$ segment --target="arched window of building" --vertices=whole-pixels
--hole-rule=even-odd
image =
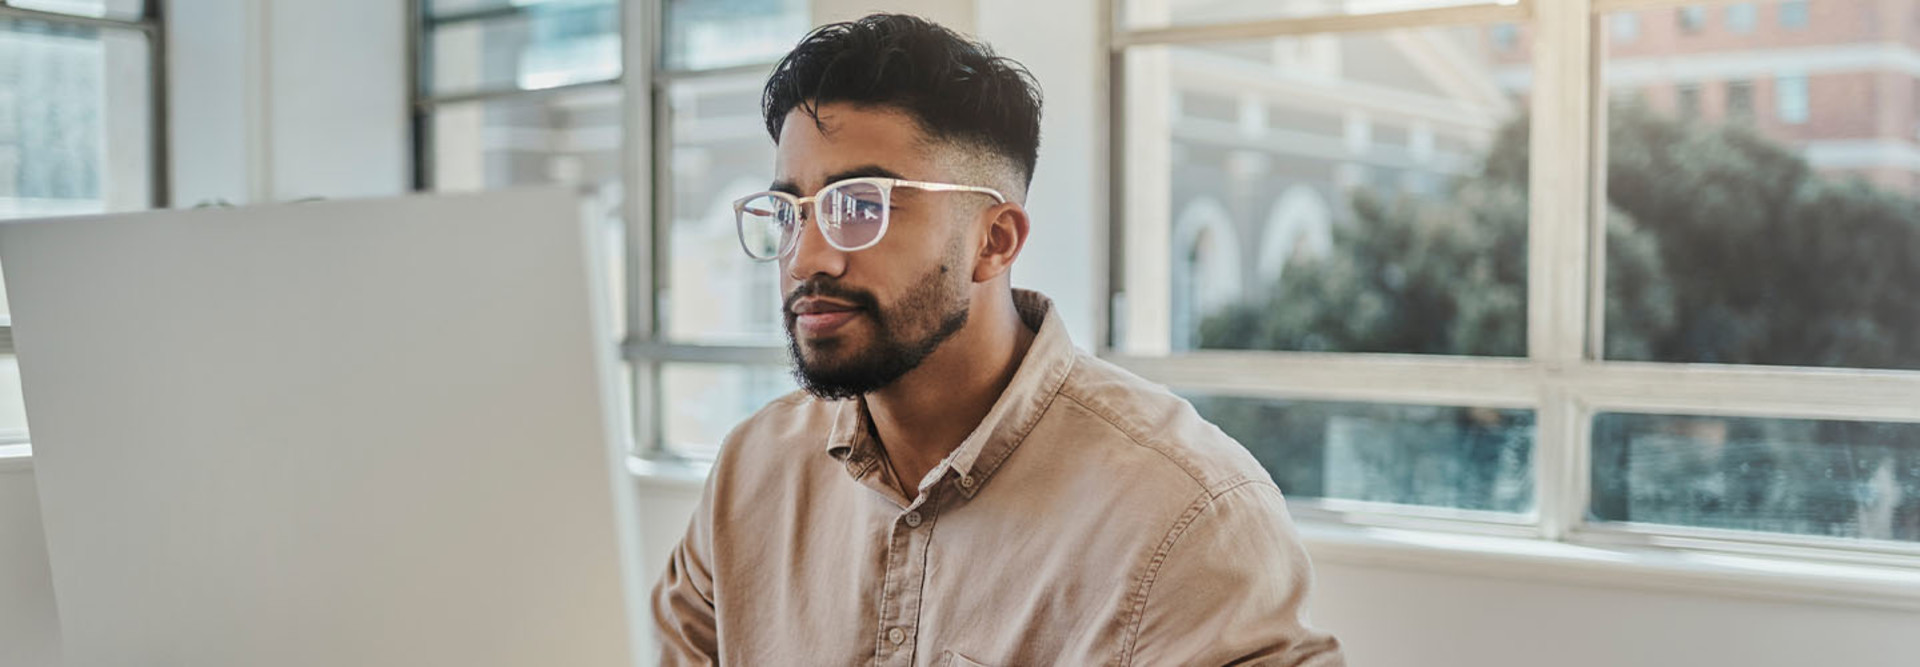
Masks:
[[[1224,205],[1209,197],[1201,197],[1186,204],[1176,219],[1174,234],[1174,273],[1173,343],[1177,349],[1191,349],[1197,346],[1200,323],[1206,316],[1238,301],[1242,292],[1238,234]]]
[[[1262,235],[1256,274],[1258,289],[1269,289],[1281,280],[1287,265],[1298,258],[1326,256],[1332,249],[1332,210],[1325,197],[1310,186],[1295,185],[1288,188],[1275,203]]]

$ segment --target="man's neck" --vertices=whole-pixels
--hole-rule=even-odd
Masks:
[[[1005,391],[1031,345],[1036,333],[1025,325],[1008,294],[989,304],[977,304],[967,326],[925,359],[921,365],[892,384],[865,397],[873,425],[905,497],[910,501],[918,495],[917,483],[967,438]]]

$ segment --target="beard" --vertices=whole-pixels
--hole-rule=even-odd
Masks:
[[[815,397],[832,400],[850,399],[884,388],[921,365],[941,344],[966,326],[970,308],[970,296],[965,285],[948,279],[949,266],[945,263],[918,279],[898,303],[884,309],[870,292],[840,285],[837,280],[818,276],[800,285],[785,300],[783,311],[789,352],[794,364],[794,376],[800,387]],[[835,298],[852,304],[873,323],[873,338],[862,347],[842,334],[801,343],[794,334],[796,317],[791,308],[798,299],[809,296]]]

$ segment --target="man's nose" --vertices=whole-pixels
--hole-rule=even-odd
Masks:
[[[826,241],[824,227],[812,215],[811,206],[802,208],[800,226],[793,251],[786,260],[786,271],[790,279],[802,282],[815,275],[825,275],[838,278],[844,273],[846,266],[846,253],[834,247]]]

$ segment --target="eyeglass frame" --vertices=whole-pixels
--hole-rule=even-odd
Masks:
[[[841,180],[824,186],[812,196],[798,197],[790,193],[774,190],[759,192],[734,200],[733,205],[736,222],[736,237],[742,249],[754,262],[768,262],[783,259],[794,251],[809,219],[817,226],[822,215],[821,197],[823,193],[853,184],[871,184],[880,190],[882,205],[880,228],[871,240],[854,247],[844,247],[823,231],[821,236],[830,246],[842,252],[854,252],[871,248],[884,238],[890,228],[892,192],[897,186],[932,192],[967,192],[985,194],[992,197],[1000,204],[1008,203],[1008,198],[996,189],[958,184],[911,180],[885,177],[856,177]],[[812,203],[812,216],[804,216],[795,223],[798,227],[792,237],[771,257],[758,257],[746,246],[744,213],[746,205],[753,200],[769,196],[786,201],[797,212],[804,212],[807,204]]]

